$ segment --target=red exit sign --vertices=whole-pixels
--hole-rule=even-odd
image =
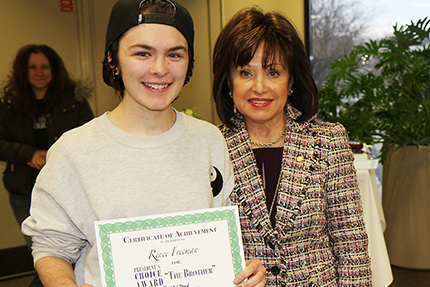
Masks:
[[[74,11],[74,5],[73,0],[60,0],[60,11],[62,12],[73,13]]]

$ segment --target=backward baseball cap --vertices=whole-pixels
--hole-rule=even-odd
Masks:
[[[113,6],[108,24],[106,35],[105,50],[105,58],[107,59],[108,51],[115,40],[119,39],[123,34],[131,28],[140,24],[147,23],[162,24],[174,27],[184,36],[188,44],[188,48],[190,51],[190,62],[194,62],[194,30],[193,19],[187,10],[180,4],[173,0],[160,0],[170,4],[174,7],[175,13],[175,18],[166,15],[154,14],[141,14],[140,9],[141,5],[147,0],[120,0]],[[110,86],[112,86],[106,66],[103,66],[103,81]]]

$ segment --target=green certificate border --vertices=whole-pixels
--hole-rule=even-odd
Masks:
[[[194,224],[199,223],[227,220],[227,224],[228,228],[233,267],[235,276],[237,276],[242,270],[242,261],[240,243],[239,229],[236,223],[236,217],[235,210],[231,208],[226,208],[226,209],[193,213],[180,215],[162,217],[140,220],[100,224],[99,223],[100,248],[102,252],[103,267],[106,285],[110,287],[114,287],[116,286],[110,238],[110,234],[134,231],[160,228]]]

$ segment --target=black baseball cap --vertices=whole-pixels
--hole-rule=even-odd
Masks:
[[[194,50],[193,46],[194,42],[194,30],[193,19],[187,10],[180,4],[173,0],[161,0],[173,5],[175,12],[175,18],[166,15],[154,14],[141,14],[140,9],[141,5],[148,0],[120,0],[113,6],[108,24],[106,35],[105,50],[105,57],[107,60],[107,53],[111,45],[127,31],[131,28],[140,24],[147,23],[162,24],[174,27],[186,38],[190,52],[190,62],[194,62]],[[103,81],[110,86],[112,86],[110,78],[105,66],[103,66]]]

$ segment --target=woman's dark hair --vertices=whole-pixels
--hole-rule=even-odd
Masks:
[[[61,97],[71,95],[65,91],[73,91],[76,86],[76,82],[70,78],[62,59],[52,48],[46,45],[38,45],[30,44],[21,48],[18,52],[13,63],[13,67],[7,83],[2,90],[6,93],[12,93],[15,106],[18,112],[27,114],[34,118],[39,117],[41,113],[51,111],[57,102]],[[28,67],[30,55],[34,53],[37,54],[41,53],[45,55],[49,62],[51,70],[52,78],[47,90],[44,98],[45,104],[45,111],[39,111],[34,92],[31,85],[28,80]]]
[[[108,74],[104,76],[109,78],[112,86],[118,92],[122,98],[125,90],[123,79],[119,76],[112,77],[113,74],[116,73],[119,66],[119,60],[118,56],[119,48],[119,43],[122,37],[122,36],[117,39],[113,41],[107,52],[110,56],[110,61],[105,57],[103,61],[103,65],[107,69],[103,72]],[[158,0],[148,0],[144,1],[140,7],[140,13],[145,14],[153,14],[166,15],[171,17],[175,20],[175,8],[168,1]],[[184,84],[188,83],[189,79],[191,78],[194,65],[192,52],[191,47],[188,47],[188,56],[189,60],[187,74],[186,82]]]
[[[318,92],[310,71],[309,60],[304,45],[292,23],[282,15],[276,12],[263,13],[259,7],[244,8],[236,13],[223,29],[218,37],[214,48],[213,63],[213,72],[214,76],[213,87],[213,93],[218,115],[222,122],[230,128],[234,128],[234,105],[233,100],[229,93],[231,89],[231,69],[247,65],[252,59],[260,44],[264,44],[263,68],[268,68],[279,57],[284,67],[288,70],[290,77],[290,84],[293,80],[292,89],[294,93],[287,98],[297,110],[301,111],[301,115],[296,121],[304,122],[316,114],[318,110]]]

